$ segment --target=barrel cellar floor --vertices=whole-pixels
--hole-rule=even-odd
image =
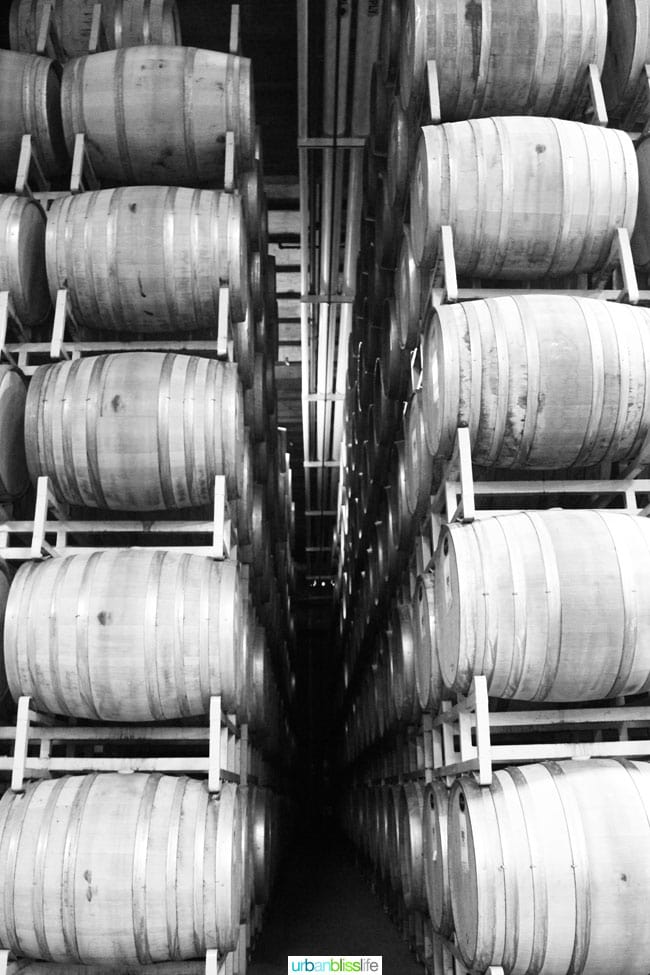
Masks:
[[[424,967],[418,964],[355,863],[353,849],[328,825],[316,824],[294,839],[293,847],[280,869],[278,881],[272,893],[258,944],[248,969],[248,975],[284,975],[287,971],[287,956],[291,954],[324,955],[383,955],[383,975],[424,975]]]

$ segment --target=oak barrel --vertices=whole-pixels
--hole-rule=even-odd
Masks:
[[[646,519],[622,512],[595,510],[558,510],[538,512],[523,512],[482,519],[471,525],[443,527],[435,557],[435,612],[440,664],[445,685],[456,693],[468,693],[474,675],[486,674],[490,696],[528,701],[588,701],[646,692],[650,687],[650,612],[644,594],[650,584],[650,526]]]
[[[422,290],[421,273],[414,256],[410,228],[407,224],[403,230],[395,274],[395,282],[394,286],[400,343],[403,348],[410,350],[416,348],[419,338],[421,294]]]
[[[249,169],[253,163],[255,122],[250,60],[238,56],[195,48],[153,45],[110,51],[74,59],[65,65],[61,87],[63,126],[68,149],[71,153],[76,133],[85,133],[89,159],[99,179],[115,183],[217,187],[223,183],[226,133],[233,131],[237,170]]]
[[[423,804],[424,800],[423,787],[419,781],[405,782],[400,791],[399,808],[400,825],[399,830],[399,857],[400,863],[402,895],[405,907],[411,911],[425,911],[427,906],[424,876],[423,841]]]
[[[5,364],[0,364],[0,502],[18,498],[25,493],[29,485],[29,476],[26,459],[24,437],[24,418],[27,393],[24,380],[18,371]]]
[[[176,0],[102,0],[102,19],[108,47],[112,49],[147,44],[180,45],[182,41]],[[54,23],[65,59],[81,56],[88,54],[95,0],[55,0],[52,12]],[[13,0],[9,22],[10,45],[13,50],[36,53],[39,30],[47,0]]]
[[[422,826],[424,869],[426,897],[429,913],[434,930],[445,937],[451,936],[453,929],[450,886],[448,866],[448,810],[449,790],[442,781],[434,781],[427,785],[424,793]]]
[[[441,226],[452,226],[457,272],[462,275],[521,279],[557,277],[591,271],[606,263],[618,227],[633,231],[637,208],[638,170],[632,141],[626,133],[571,121],[550,118],[500,117],[423,127],[416,151],[410,201],[412,243],[417,263],[433,267],[438,251]]]
[[[12,696],[31,695],[36,707],[48,713],[107,721],[158,721],[208,714],[211,696],[222,695],[222,709],[248,719],[242,705],[242,686],[245,673],[242,609],[237,564],[229,561],[218,562],[202,556],[141,549],[119,549],[22,564],[10,588],[5,621],[4,656]]]
[[[606,0],[518,0],[514,4],[495,0],[405,0],[399,59],[400,96],[405,107],[421,98],[426,89],[426,64],[429,59],[436,62],[443,122],[474,117],[517,114],[569,117],[578,110],[585,91],[588,65],[594,64],[602,71],[607,41],[608,15]]]
[[[639,106],[640,116],[645,123],[646,101],[642,88],[646,84],[644,67],[650,60],[650,10],[644,0],[608,0],[608,34],[606,55],[602,75],[602,86],[608,115],[611,123],[626,123],[626,116],[641,96]],[[629,124],[623,124],[627,130]],[[634,124],[636,119],[629,120]]]
[[[434,573],[427,571],[417,577],[413,603],[413,613],[415,637],[415,677],[419,703],[423,711],[431,707],[434,711],[438,711],[444,692],[444,687],[439,662],[435,618],[434,587]]]
[[[51,311],[51,306],[45,270],[45,218],[40,206],[31,199],[10,194],[0,194],[0,291],[9,291],[13,314],[24,328],[30,328],[44,323]]]
[[[67,196],[54,201],[48,213],[46,239],[47,274],[53,301],[59,288],[68,288],[71,313],[78,324],[93,329],[123,332],[160,333],[205,330],[217,335],[220,285],[229,286],[232,319],[240,322],[245,318],[248,300],[248,267],[246,238],[240,199],[232,194],[178,187],[146,187],[109,189]]]
[[[590,299],[556,295],[519,295],[437,308],[426,321],[423,349],[423,412],[427,445],[434,457],[450,457],[458,426],[468,426],[474,463],[487,467],[549,469],[589,467],[603,462],[646,461],[650,456],[650,310]]]
[[[150,352],[129,352],[63,362],[38,368],[30,382],[25,411],[25,440],[28,468],[32,479],[48,474],[57,497],[72,504],[116,510],[146,511],[188,508],[212,503],[215,475],[225,475],[228,497],[239,498],[242,488],[243,406],[236,365],[198,357]]]
[[[60,101],[60,84],[53,62],[46,58],[24,53],[0,50],[0,89],[2,96],[0,103],[0,187],[13,190],[16,179],[23,134],[31,134],[33,147],[46,177],[55,181],[64,175],[68,160],[62,125]]]
[[[241,868],[240,811],[236,786],[224,784],[217,802],[208,793],[206,783],[181,776],[107,773],[64,777],[27,784],[24,794],[7,792],[0,801],[0,855],[5,866],[0,879],[0,945],[20,956],[59,962],[144,964],[196,958],[211,948],[234,950],[239,932]]]
[[[453,918],[458,948],[465,966],[483,972],[490,966],[502,966],[505,972],[536,972],[542,975],[561,975],[568,972],[647,974],[650,934],[646,923],[648,898],[650,894],[650,767],[643,762],[596,759],[532,765],[496,771],[490,788],[479,786],[471,777],[463,777],[452,786],[449,810],[449,865]]]

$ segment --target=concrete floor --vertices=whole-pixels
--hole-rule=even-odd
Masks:
[[[322,827],[296,839],[294,847],[281,868],[279,878],[270,900],[260,938],[248,971],[249,975],[287,975],[287,955],[383,955],[383,975],[424,975],[424,967],[417,962],[354,862],[354,852],[331,830]]]

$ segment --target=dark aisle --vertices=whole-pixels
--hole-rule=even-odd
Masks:
[[[284,975],[287,971],[287,956],[292,954],[323,955],[383,955],[383,975],[423,975],[424,967],[418,964],[354,862],[352,848],[329,830],[314,831],[311,836],[296,837],[294,847],[281,867],[277,884],[271,896],[259,942],[248,970],[249,975]]]

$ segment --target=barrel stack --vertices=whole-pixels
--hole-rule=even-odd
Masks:
[[[274,265],[268,251],[262,148],[255,118],[251,61],[239,54],[238,7],[232,7],[222,51],[183,47],[175,0],[40,3],[14,0],[9,24],[13,51],[0,51],[7,89],[0,166],[6,174],[0,279],[5,362],[0,367],[2,546],[5,723],[16,720],[14,753],[0,758],[12,780],[0,803],[9,869],[4,875],[0,932],[1,961],[17,972],[88,971],[220,971],[243,975],[270,893],[288,822],[288,773],[294,746],[288,715],[292,692],[292,502],[286,432],[278,428],[274,370],[278,339]]]
[[[610,913],[612,890],[623,906],[647,895],[647,762],[650,755],[649,668],[644,656],[645,606],[637,597],[650,566],[648,511],[650,292],[638,289],[647,283],[647,141],[650,34],[647,5],[633,0],[553,0],[549,3],[459,3],[454,0],[384,0],[380,55],[372,75],[373,132],[366,146],[364,208],[346,398],[345,461],[337,532],[339,629],[345,662],[340,689],[340,758],[346,787],[340,818],[385,905],[430,973],[644,971],[648,949],[637,915]],[[619,735],[620,721],[634,718],[634,733]]]

